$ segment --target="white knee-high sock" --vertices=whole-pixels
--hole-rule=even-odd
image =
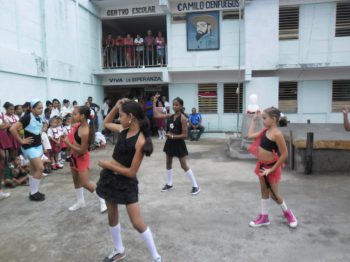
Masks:
[[[267,215],[269,210],[269,207],[270,199],[261,199],[261,214],[263,215]]]
[[[140,234],[141,237],[146,244],[146,245],[148,249],[151,254],[153,260],[154,260],[160,257],[159,253],[157,251],[153,238],[151,230],[147,227],[146,231]]]
[[[160,140],[162,137],[162,130],[158,129],[158,133]]]
[[[288,208],[284,200],[283,201],[281,205],[280,205],[282,209],[283,213],[284,212],[288,210]]]
[[[84,188],[82,187],[80,188],[76,188],[75,191],[77,199],[77,201],[83,203],[85,202],[84,197]]]
[[[104,204],[105,200],[98,196],[97,192],[96,194],[96,189],[93,193],[98,199],[100,202],[101,204],[103,202]]]
[[[113,227],[109,227],[112,237],[114,244],[115,250],[119,253],[123,253],[125,248],[124,247],[122,241],[121,233],[121,229],[120,222],[119,224]]]
[[[162,138],[165,139],[166,135],[166,131],[164,130],[162,130]]]
[[[167,169],[167,185],[172,186],[173,184],[173,169],[169,169],[168,171]]]
[[[39,189],[40,179],[37,179],[32,176],[29,176],[30,193],[32,195],[33,195],[39,191]]]
[[[186,173],[186,174],[191,181],[193,187],[198,187],[196,180],[193,173],[191,169],[189,169]]]

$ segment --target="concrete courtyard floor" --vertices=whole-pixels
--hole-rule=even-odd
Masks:
[[[299,227],[295,230],[288,228],[279,207],[272,203],[270,210],[272,223],[269,227],[254,229],[247,226],[250,219],[254,218],[260,209],[259,187],[257,178],[253,173],[255,161],[235,161],[228,158],[226,151],[226,140],[207,139],[197,142],[188,142],[189,162],[203,191],[197,196],[189,195],[191,186],[177,160],[174,161],[174,191],[161,194],[160,190],[165,182],[165,157],[162,151],[163,141],[154,140],[155,147],[154,154],[149,158],[145,158],[139,172],[140,203],[143,217],[153,232],[158,249],[165,262],[270,261],[350,261],[350,228],[349,224],[350,212],[350,176],[345,174],[334,174],[306,176],[285,171],[280,190],[288,206],[292,208],[299,221]],[[41,185],[41,191],[46,194],[46,201],[38,203],[28,201],[28,187],[20,187],[7,191],[12,193],[10,198],[0,202],[0,262],[61,261],[101,261],[113,248],[112,240],[109,234],[106,214],[99,214],[97,199],[85,190],[86,208],[70,213],[67,208],[76,201],[71,176],[67,165],[63,170],[57,171],[44,179]],[[125,209],[122,205],[119,210],[123,239],[127,254],[125,261],[136,262],[145,262],[152,260],[138,233],[131,226]],[[106,150],[94,152],[91,180],[97,182],[100,170],[96,164],[99,159],[110,159],[113,147],[111,144]]]

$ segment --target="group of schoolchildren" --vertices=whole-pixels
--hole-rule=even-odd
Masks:
[[[11,126],[20,120],[27,112],[29,105],[28,101],[22,105],[15,105],[9,102],[5,102],[3,106],[4,112],[0,114],[0,200],[9,197],[11,193],[5,193],[2,189],[2,184],[8,188],[24,185],[28,185],[29,161],[21,152],[21,146],[9,131]],[[65,162],[70,162],[70,157],[71,153],[64,140],[72,130],[72,113],[74,106],[77,106],[77,102],[73,101],[73,106],[70,106],[70,101],[66,99],[62,100],[64,105],[61,109],[61,103],[57,98],[50,101],[46,101],[46,106],[42,118],[43,126],[42,124],[41,141],[44,154],[40,157],[44,165],[43,177],[55,171],[64,167]],[[99,132],[97,132],[94,147],[91,149],[100,148],[104,148],[106,144],[106,138]],[[20,133],[23,138],[24,130],[21,130]],[[92,119],[95,112],[91,109]]]

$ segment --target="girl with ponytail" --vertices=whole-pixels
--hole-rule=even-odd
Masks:
[[[173,157],[178,157],[182,168],[186,173],[192,184],[191,194],[196,195],[201,191],[197,183],[193,172],[189,166],[186,157],[188,154],[187,148],[184,140],[188,137],[187,119],[184,110],[184,103],[182,99],[178,97],[173,100],[173,106],[174,114],[161,114],[156,110],[156,102],[160,95],[156,95],[154,99],[154,119],[168,119],[168,132],[166,135],[167,139],[165,143],[163,151],[165,152],[166,156],[167,182],[162,189],[162,193],[171,190],[173,187],[173,171],[172,167]]]
[[[81,208],[85,207],[84,192],[83,193],[84,188],[95,194],[99,201],[100,205],[100,212],[103,213],[107,210],[104,200],[97,196],[96,191],[96,184],[91,182],[89,179],[90,157],[89,149],[94,142],[95,131],[93,125],[89,125],[88,121],[90,114],[90,108],[85,106],[75,107],[73,113],[73,119],[76,124],[72,127],[72,131],[67,136],[64,141],[71,152],[70,164],[71,166],[71,171],[76,192],[77,202],[70,207],[69,208],[70,211],[75,211]]]
[[[99,166],[103,168],[100,175],[100,179],[97,184],[97,193],[100,197],[104,198],[107,204],[109,226],[114,244],[114,250],[102,261],[121,261],[126,255],[121,236],[121,227],[119,222],[118,205],[125,205],[130,219],[135,229],[139,232],[141,237],[145,242],[154,262],[161,262],[162,259],[158,253],[150,229],[144,222],[140,214],[140,207],[138,201],[138,186],[137,173],[143,159],[144,155],[149,156],[153,153],[153,147],[150,135],[149,122],[140,105],[133,101],[126,99],[119,100],[104,120],[104,127],[110,131],[120,133],[112,156],[112,160],[106,161],[99,161]],[[120,124],[113,123],[114,118],[119,112],[120,118]]]
[[[252,227],[258,227],[270,225],[268,214],[269,201],[270,203],[270,196],[281,208],[289,226],[292,228],[296,228],[298,223],[296,218],[292,212],[287,206],[278,189],[281,178],[283,164],[286,160],[288,156],[288,152],[285,140],[282,132],[277,127],[286,124],[286,120],[278,109],[274,107],[271,107],[264,110],[262,114],[264,129],[259,132],[254,133],[255,122],[260,116],[260,112],[256,112],[251,123],[248,134],[248,138],[256,140],[248,149],[258,160],[255,170],[255,172],[259,179],[261,190],[261,212],[257,217],[257,218],[248,224]]]

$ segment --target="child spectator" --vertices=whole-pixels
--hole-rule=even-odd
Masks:
[[[104,135],[100,132],[96,132],[95,135],[95,141],[94,146],[98,148],[101,148],[102,149],[106,147],[106,139]]]
[[[61,136],[60,135],[61,146],[61,150],[58,156],[58,162],[62,164],[63,165],[65,161],[65,153],[66,151],[64,150],[66,145],[65,145],[63,141],[64,137],[63,123],[63,119],[61,117],[57,117],[58,125],[57,127]]]
[[[58,161],[59,157],[59,153],[61,152],[61,134],[58,128],[58,119],[54,117],[50,119],[50,126],[47,133],[51,144],[52,149],[51,160],[51,167],[54,171],[55,170],[59,168],[63,168],[63,165]]]
[[[43,148],[44,154],[45,155],[47,159],[51,159],[51,153],[52,149],[50,141],[47,133],[48,129],[48,125],[47,123],[43,123],[42,133],[41,136]],[[46,166],[44,163],[44,173],[47,173],[45,174],[51,173],[51,169],[50,165],[46,164]],[[50,162],[51,164],[51,161]]]
[[[15,187],[19,185],[27,185],[28,181],[29,177],[28,179],[29,168],[21,165],[21,159],[18,155],[17,157],[11,159],[11,163],[10,161],[8,168],[5,171],[5,186],[8,187]]]
[[[63,120],[63,139],[68,136],[71,131],[72,127],[72,116],[71,114],[67,114],[65,118]],[[63,140],[62,142],[62,150],[64,153],[65,158],[63,159],[67,162],[70,162],[70,149]]]

